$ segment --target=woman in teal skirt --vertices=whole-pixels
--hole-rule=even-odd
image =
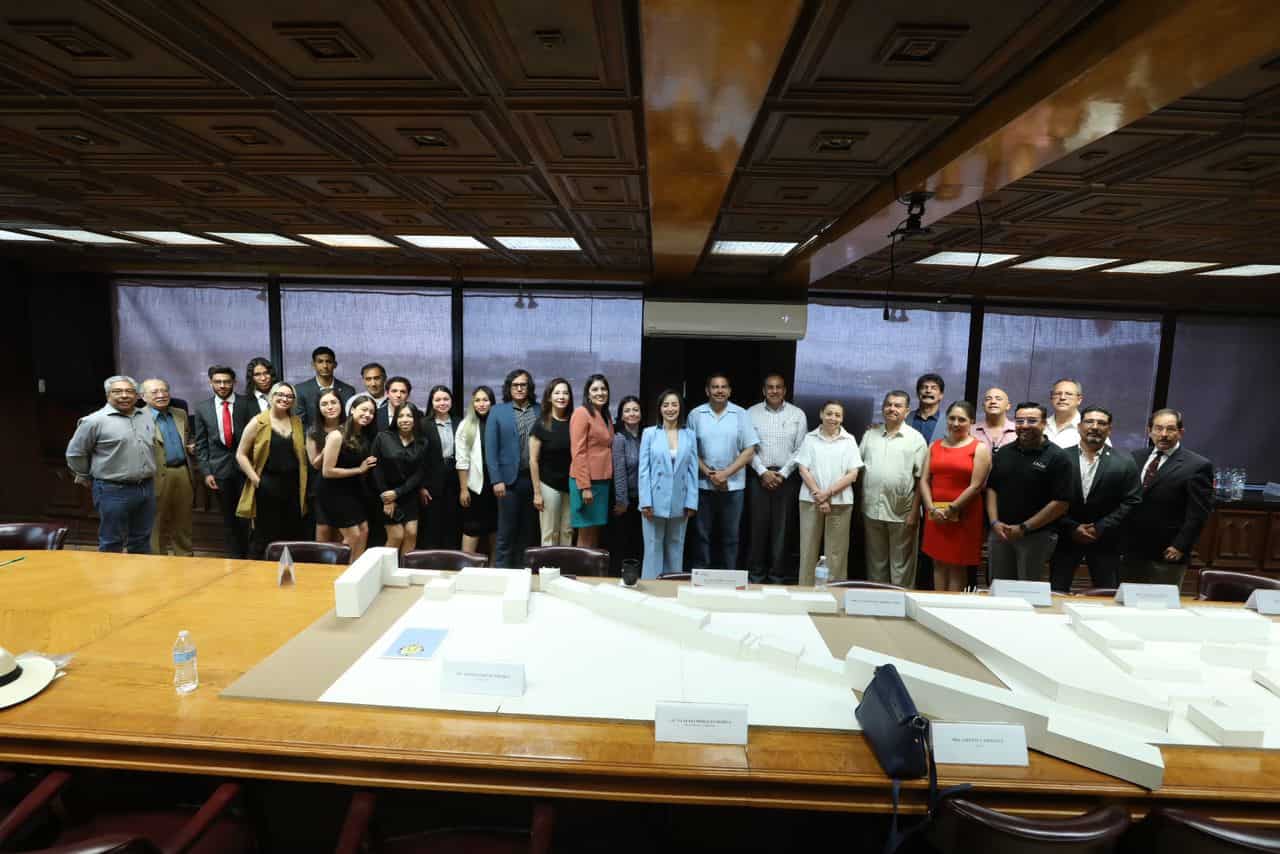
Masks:
[[[600,532],[608,520],[608,513],[611,506],[610,495],[613,474],[612,447],[614,432],[608,409],[610,393],[607,379],[602,374],[593,374],[585,383],[583,397],[584,403],[573,412],[570,421],[571,456],[570,471],[570,519],[572,527],[578,530],[577,545],[584,547],[596,547],[600,541]]]

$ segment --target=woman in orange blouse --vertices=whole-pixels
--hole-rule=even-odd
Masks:
[[[599,544],[601,528],[607,523],[613,472],[612,459],[613,428],[608,409],[610,393],[607,379],[602,374],[593,374],[586,382],[583,395],[584,403],[573,412],[570,421],[571,456],[570,471],[570,495],[571,525],[578,530],[577,546],[594,547]]]

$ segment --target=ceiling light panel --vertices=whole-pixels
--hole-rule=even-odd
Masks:
[[[464,235],[394,235],[398,239],[422,248],[448,250],[484,250],[489,248],[484,244],[472,237]]]
[[[1088,269],[1116,262],[1122,259],[1055,256],[1048,256],[1013,265],[1010,269],[1057,271],[1075,271]]]
[[[1111,268],[1101,272],[1110,273],[1123,273],[1156,275],[1190,271],[1215,266],[1216,262],[1193,262],[1150,260]]]
[[[917,264],[952,266],[974,266],[985,267],[1018,258],[1018,254],[984,253],[949,251],[938,253],[916,261]]]
[[[1204,276],[1247,277],[1265,276],[1280,273],[1280,265],[1266,264],[1253,264],[1225,268],[1198,273],[1195,275]]]
[[[372,235],[364,234],[299,234],[300,237],[329,246],[337,248],[395,248],[393,244]]]
[[[711,254],[716,255],[743,256],[773,256],[778,257],[786,255],[798,245],[794,242],[744,241],[717,241],[712,244]]]
[[[119,244],[138,245],[132,241],[109,235],[77,229],[50,229],[37,228],[28,230],[44,235],[82,243],[97,244]]]
[[[0,241],[31,242],[51,242],[47,238],[6,230],[0,230]]]
[[[515,236],[507,237],[499,236],[494,238],[506,248],[518,251],[579,251],[580,247],[573,237],[547,237]]]
[[[194,235],[173,231],[124,231],[120,233],[154,242],[170,245],[222,245],[215,241]]]
[[[213,237],[246,245],[257,246],[289,246],[296,247],[307,245],[300,242],[277,234],[269,233],[223,232],[209,232]]]

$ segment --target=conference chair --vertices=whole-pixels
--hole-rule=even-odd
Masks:
[[[657,578],[658,580],[679,581],[691,581],[692,577],[692,572],[670,572],[660,574]]]
[[[21,522],[15,523],[0,524],[0,549],[55,550],[62,549],[68,534],[68,529],[55,522]]]
[[[468,567],[484,567],[488,561],[485,555],[461,550],[445,549],[427,549],[411,551],[401,556],[400,565],[403,568],[431,570],[458,570]]]
[[[275,541],[268,545],[264,555],[264,561],[278,561],[285,547],[289,549],[292,559],[298,563],[311,563],[335,565],[344,565],[350,563],[351,551],[349,545],[338,543],[326,543],[306,541]]]
[[[1280,852],[1280,832],[1259,830],[1232,824],[1198,815],[1182,809],[1167,807],[1156,807],[1150,811],[1144,819],[1133,826],[1125,837],[1122,852],[1147,854],[1234,854],[1238,852]]]
[[[828,588],[876,589],[893,590],[901,590],[905,591],[907,588],[889,583],[876,582],[868,580],[854,579],[856,580],[842,580],[828,583]]]
[[[959,798],[943,800],[932,818],[926,835],[929,842],[942,854],[1042,854],[1107,854],[1118,851],[1121,839],[1130,825],[1128,810],[1115,804],[1069,819],[1037,820],[1020,818],[1002,813]]]
[[[528,547],[525,551],[525,566],[531,569],[536,575],[542,566],[557,567],[565,574],[602,577],[608,575],[610,556],[608,550],[566,546]]]
[[[550,853],[554,824],[554,808],[548,803],[534,803],[529,828],[487,827],[445,827],[394,836],[384,836],[378,833],[374,819],[376,811],[376,795],[371,792],[357,792],[353,796],[334,854],[354,854],[367,849],[386,854],[505,854],[546,854]]]
[[[0,849],[8,850],[11,842],[21,838],[35,819],[54,814],[60,816],[51,840],[49,832],[43,832],[40,841],[52,842],[51,848],[35,849],[24,843],[20,850],[42,851],[46,854],[138,854],[162,851],[166,854],[237,854],[257,851],[256,839],[247,823],[230,815],[228,811],[241,792],[239,784],[224,783],[196,810],[177,808],[167,809],[94,812],[74,822],[64,817],[79,817],[80,809],[69,809],[60,803],[73,776],[68,771],[53,771],[46,775],[0,823]]]
[[[1253,591],[1258,589],[1273,590],[1280,589],[1280,581],[1264,576],[1232,571],[1204,569],[1199,573],[1199,600],[1223,602],[1246,602]]]

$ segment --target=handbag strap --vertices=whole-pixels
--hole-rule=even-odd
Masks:
[[[889,833],[883,850],[885,854],[892,854],[912,838],[922,832],[928,827],[938,805],[945,799],[972,788],[971,784],[965,783],[952,786],[942,791],[938,790],[936,762],[933,749],[931,724],[927,719],[921,718],[925,722],[923,740],[927,758],[929,783],[928,812],[926,818],[908,831],[902,832],[899,828],[899,809],[901,782],[898,778],[892,778],[891,785],[892,814]]]

